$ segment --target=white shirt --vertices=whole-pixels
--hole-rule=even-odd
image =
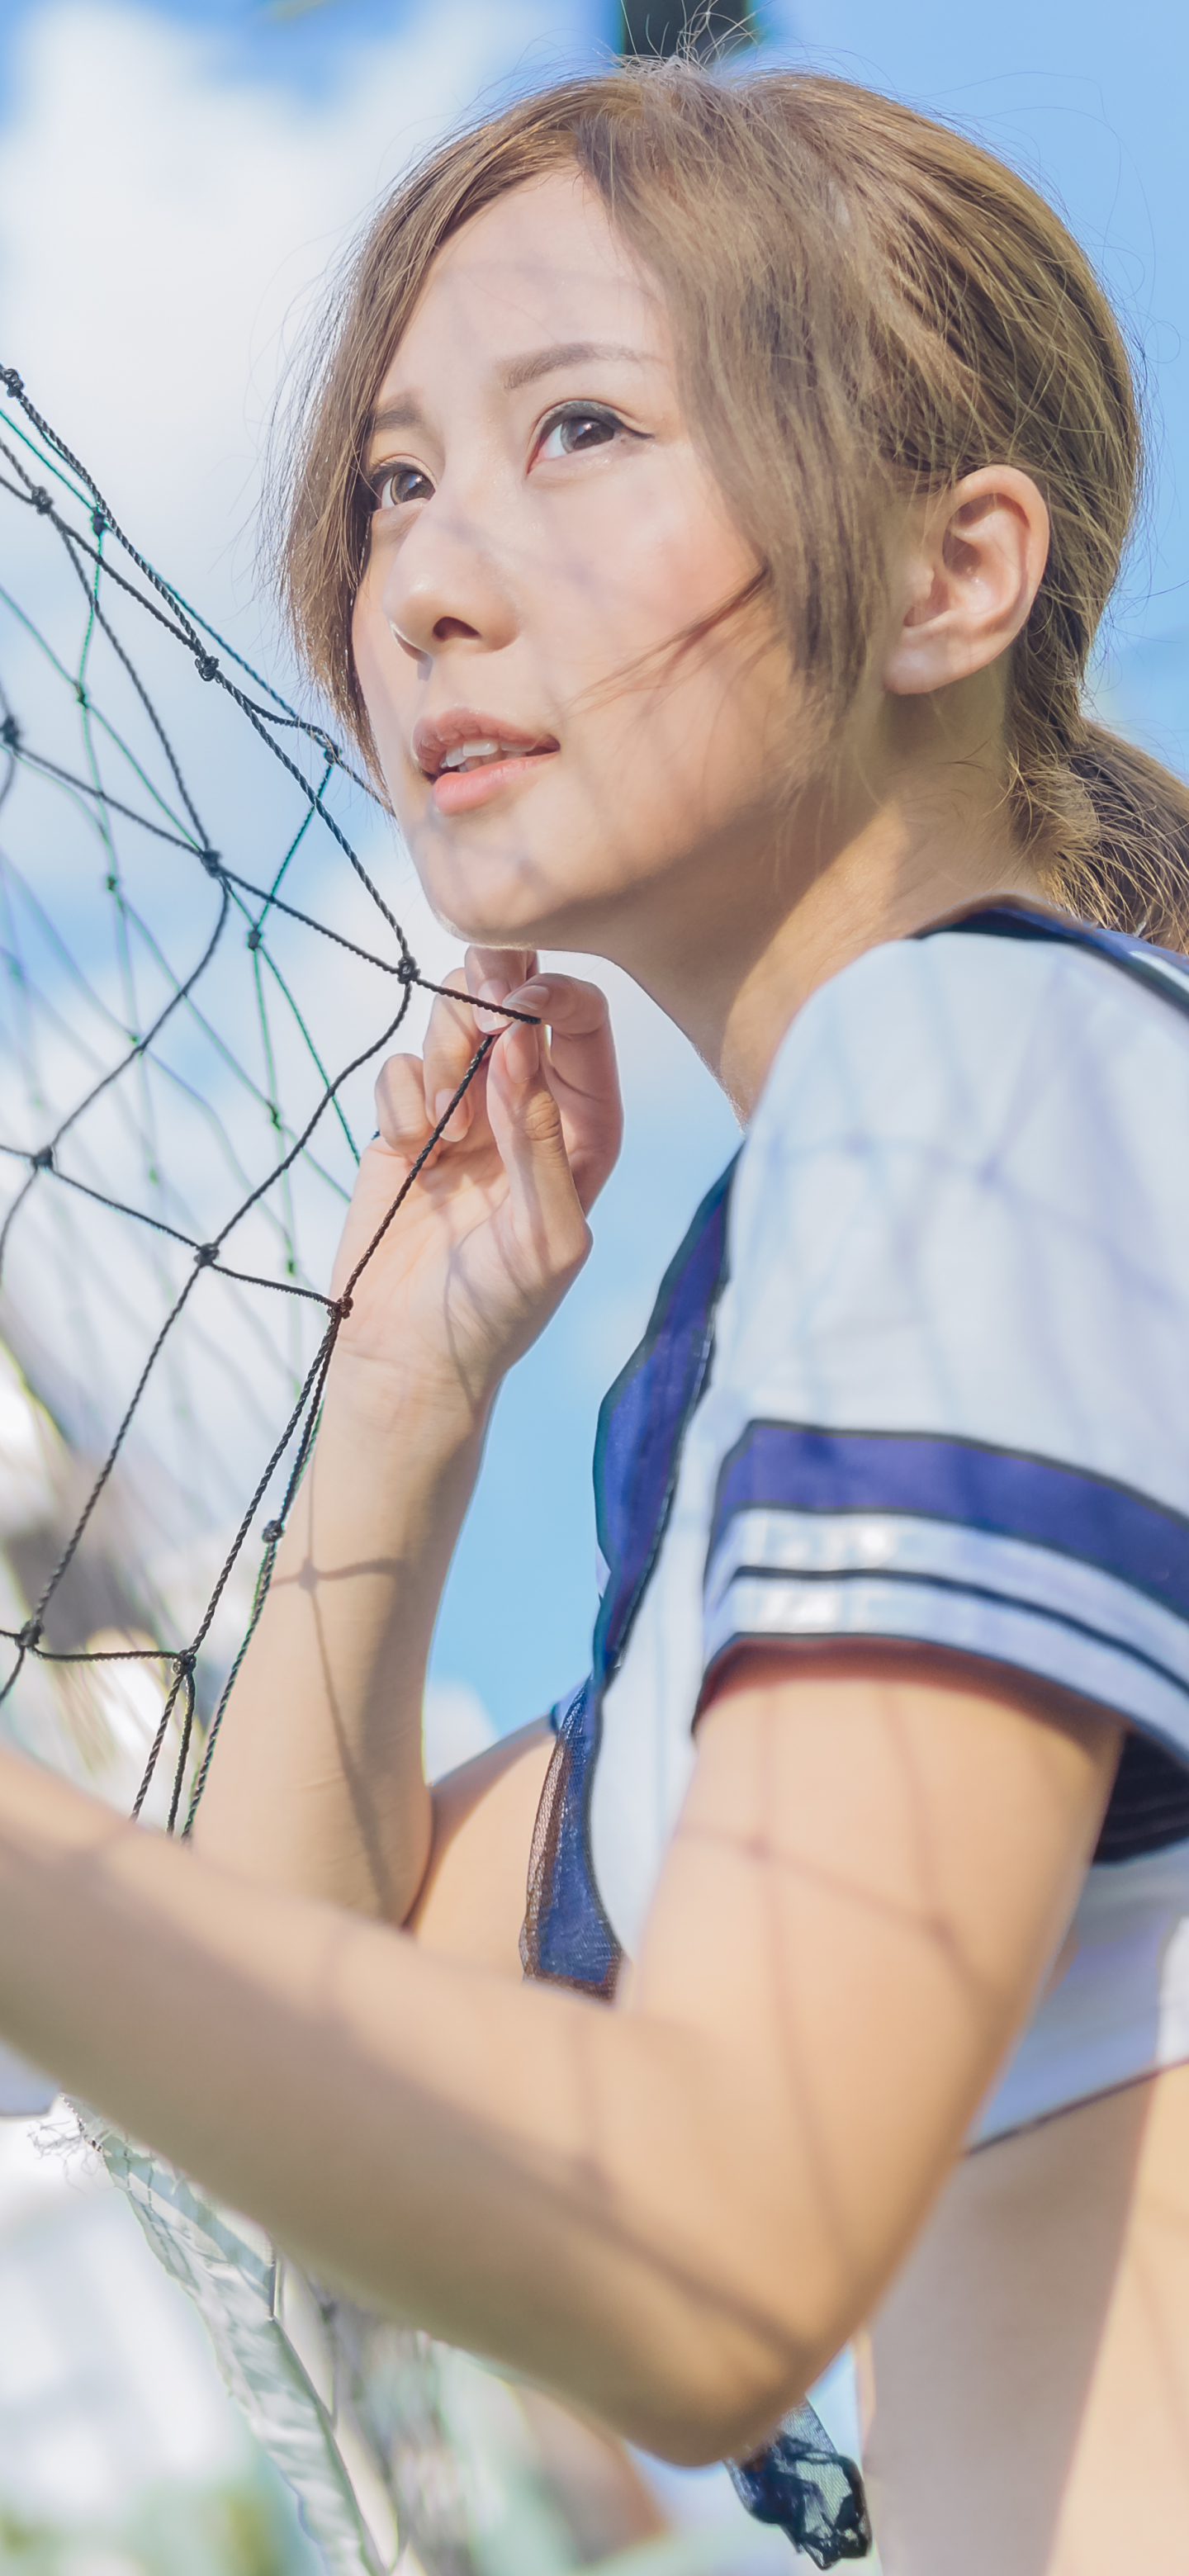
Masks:
[[[588,1896],[623,1952],[635,1952],[694,1762],[693,1722],[708,1674],[739,1639],[880,1638],[931,1643],[1053,1680],[1123,1716],[1135,1731],[1075,1927],[1079,1947],[980,2123],[980,2138],[1128,2077],[1189,2049],[1189,1715],[1189,969],[1142,944],[1002,907],[867,953],[812,996],[781,1045],[727,1190],[694,1243],[694,1271],[674,1264],[650,1341],[607,1400],[596,1463],[602,1537],[612,1568],[569,1795],[572,1828],[550,1863],[563,1922],[566,1873],[588,1871]],[[566,1973],[564,1935],[538,1973]]]

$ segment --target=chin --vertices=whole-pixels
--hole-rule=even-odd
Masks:
[[[441,926],[465,943],[500,948],[578,949],[586,946],[596,915],[601,924],[608,899],[603,889],[575,902],[572,887],[563,891],[548,882],[550,872],[521,852],[503,862],[495,854],[453,855],[445,865],[440,847],[426,859],[413,840],[410,849],[425,896]]]
[[[432,909],[440,925],[463,945],[496,949],[555,950],[581,952],[592,947],[568,913],[553,913],[541,916],[530,911],[496,910],[489,905],[483,907],[434,902],[431,897]]]

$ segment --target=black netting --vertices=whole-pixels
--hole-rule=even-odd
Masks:
[[[125,536],[88,472],[39,415],[13,369],[0,372],[0,492],[10,520],[0,601],[0,1042],[7,1074],[0,1121],[0,1590],[1,1700],[10,1712],[38,1676],[51,1675],[76,1746],[96,1720],[83,1678],[161,1674],[134,1811],[141,1814],[168,1745],[167,1829],[192,1825],[223,1714],[265,1598],[286,1516],[315,1432],[323,1383],[354,1285],[495,1040],[487,1036],[340,1298],[324,1293],[378,1060],[398,1034],[416,988],[435,993],[356,844],[371,825],[372,792],[324,730],[298,714],[196,614]],[[561,1846],[583,1852],[595,1699],[585,1688],[567,1707],[534,1842],[525,1947],[528,1970],[611,1996],[620,1959],[586,1869],[554,1867]],[[731,2474],[751,2512],[780,2524],[819,2567],[866,2554],[869,2537],[859,2475],[802,2407],[763,2453]],[[411,2438],[407,2520],[435,2566],[453,2565],[446,2503],[416,2485],[443,2446],[421,2426]],[[579,1904],[581,1975],[573,1976],[575,1924],[556,1911]],[[246,734],[256,751],[254,781],[239,755]]]
[[[166,1684],[133,1810],[140,1814],[167,1741],[173,1778],[164,1822],[190,1829],[227,1699],[268,1588],[278,1540],[315,1431],[322,1385],[354,1285],[447,1122],[446,1112],[338,1301],[323,1293],[377,1064],[405,1020],[414,988],[435,992],[346,826],[371,820],[372,790],[325,731],[302,717],[196,614],[128,539],[86,469],[40,415],[12,369],[0,371],[0,488],[9,522],[0,610],[0,1035],[8,1076],[0,1118],[0,1337],[40,1401],[42,1493],[6,1508],[10,1656],[0,1700],[10,1702],[34,1668],[55,1668],[59,1696],[84,1669],[150,1667]],[[201,798],[175,745],[201,743]],[[245,1550],[265,1510],[255,1581],[244,1582]],[[454,1100],[467,1089],[495,1040],[479,1043]],[[243,734],[255,744],[255,779],[243,769]],[[334,973],[349,960],[349,997]]]

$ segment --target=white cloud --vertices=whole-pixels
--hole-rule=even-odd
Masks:
[[[251,526],[261,442],[286,338],[321,276],[404,161],[513,70],[544,76],[562,64],[558,1],[442,0],[407,33],[353,54],[335,94],[311,101],[227,74],[216,40],[126,6],[65,0],[30,12],[22,32],[0,174],[0,359],[21,369],[32,399],[87,463],[135,542],[264,670],[276,669],[267,616],[254,600]],[[564,1311],[538,1358],[542,1384],[595,1398],[622,1359],[695,1200],[735,1144],[730,1114],[680,1036],[623,977],[578,964],[611,986],[634,1146],[598,1212],[605,1264],[592,1291]],[[269,1450],[258,1408],[284,1419],[279,1380],[292,1310],[262,1294],[253,1332],[210,1277],[187,1319],[175,1378],[159,1371],[128,1448],[127,1480],[152,1501],[172,1480],[199,1524],[220,1534]],[[93,1448],[113,1429],[162,1306],[153,1239],[76,1201],[65,1233],[22,1218],[7,1276],[25,1327],[19,1348],[38,1380],[81,1387],[94,1405]],[[122,628],[162,706],[211,839],[247,877],[266,883],[294,829],[295,797],[221,693],[196,685],[187,659],[130,610]],[[4,815],[3,838],[105,1002],[119,1002],[103,925],[102,856],[92,834],[26,772]],[[381,1018],[370,978],[308,933],[277,931],[280,954],[326,1063],[340,1066]],[[2,500],[5,581],[76,668],[84,605],[47,522]],[[188,858],[119,829],[122,867],[168,956],[190,957],[211,891]],[[82,771],[81,722],[70,691],[7,618],[0,629],[4,682],[36,748]],[[357,805],[348,825],[427,973],[438,978],[456,958],[382,818]],[[161,1093],[160,1163],[194,1208],[193,1230],[207,1240],[229,1208],[229,1180],[198,1113]],[[329,843],[315,830],[285,887],[292,899],[371,945],[375,920]],[[253,1165],[272,1156],[261,1115],[180,1018],[168,1046]],[[79,1081],[74,1058],[96,1017],[34,939],[31,955],[73,1035],[58,1045],[48,1024],[36,1049],[43,1107]],[[244,1070],[263,1080],[238,937],[201,991],[203,1003]],[[114,1096],[89,1116],[71,1152],[93,1154],[98,1184],[139,1206],[138,1143],[120,1128]],[[104,647],[90,664],[103,703],[163,788],[161,757]],[[310,1070],[279,1004],[275,1015],[278,1089],[294,1115]],[[334,1208],[298,1194],[302,1251],[313,1275],[326,1277]],[[525,1541],[526,1584],[550,1558],[554,1519],[546,1502]],[[23,1144],[43,1131],[11,1081],[4,1134]],[[348,1104],[356,1133],[370,1132],[369,1076],[356,1077]],[[144,801],[109,744],[102,753],[109,788]],[[245,1229],[244,1266],[270,1269],[277,1247]],[[401,1045],[417,1044],[427,1004],[418,994]],[[162,1546],[191,1533],[161,1504]],[[277,1349],[263,1366],[258,1331],[272,1313]],[[498,1420],[485,1473],[499,1480],[503,1433]],[[228,1368],[198,1338],[200,1325],[228,1345]],[[342,1158],[328,1121],[325,1153],[336,1170]]]
[[[182,584],[199,582],[207,605],[229,586],[228,535],[250,519],[262,423],[270,408],[285,329],[376,198],[407,161],[528,55],[560,13],[525,0],[493,9],[481,0],[440,0],[401,35],[351,52],[337,90],[315,102],[227,73],[217,39],[134,8],[69,0],[30,11],[16,49],[11,112],[0,174],[0,235],[6,363],[18,365],[36,402],[91,464],[115,509]],[[241,597],[251,548],[238,548]]]
[[[31,397],[86,462],[135,541],[248,653],[275,653],[254,589],[254,514],[264,434],[284,356],[326,273],[377,198],[411,157],[519,66],[544,75],[566,66],[565,9],[555,0],[441,0],[398,37],[354,50],[335,94],[315,102],[225,72],[217,39],[135,8],[68,0],[30,12],[18,44],[12,110],[0,167],[0,281],[4,362],[19,366]],[[634,1090],[702,1088],[683,1042],[621,976],[611,976],[628,1080]],[[454,953],[428,915],[407,863],[398,864],[415,950],[438,973]],[[5,533],[10,579],[15,536],[24,590],[48,577],[40,530],[21,521]]]
[[[478,1694],[464,1683],[434,1682],[426,1690],[423,1713],[423,1742],[426,1777],[434,1781],[483,1752],[495,1739],[495,1728]]]

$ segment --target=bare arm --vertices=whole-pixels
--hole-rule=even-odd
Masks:
[[[401,1932],[247,1879],[139,1831],[11,1755],[0,1760],[0,2027],[13,2043],[268,2226],[327,2276],[444,2337],[492,2354],[672,2457],[695,2460],[752,2447],[864,2316],[901,2260],[1062,1937],[1110,1784],[1119,1729],[1091,1712],[1033,1713],[992,1687],[877,1668],[797,1671],[743,1667],[702,1720],[697,1769],[627,1995],[615,2010],[431,1954]]]
[[[382,1137],[365,1154],[332,1284],[341,1293],[462,1077],[487,1023],[505,1033],[354,1288],[329,1375],[321,1429],[279,1553],[269,1597],[224,1724],[195,1831],[197,1849],[267,1885],[301,1890],[391,1921],[404,1921],[422,1883],[434,1833],[432,1802],[421,1772],[421,1712],[426,1662],[443,1584],[480,1461],[490,1409],[504,1373],[540,1330],[584,1260],[590,1240],[585,1216],[619,1148],[620,1110],[606,1006],[594,987],[552,977],[525,1000],[552,1029],[515,1028],[461,999],[436,1004],[423,1059],[392,1058],[376,1091]],[[503,997],[532,956],[470,951],[469,991]]]
[[[523,1974],[519,1945],[524,1920],[529,1857],[541,1794],[556,1740],[548,1723],[541,1719],[505,1738],[436,1783],[433,1790],[433,1836],[427,1866],[415,1906],[407,1918],[407,1928],[423,1947],[465,1965],[491,1969],[519,1982]]]

